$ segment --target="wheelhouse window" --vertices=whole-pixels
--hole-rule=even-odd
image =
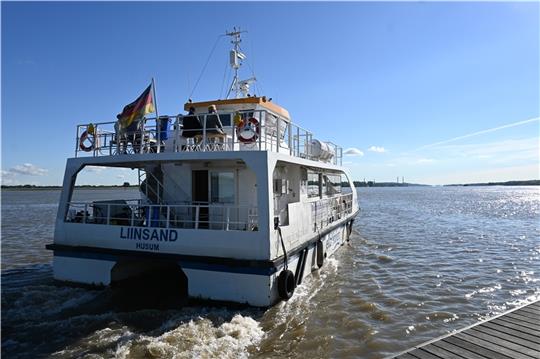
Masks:
[[[225,203],[230,204],[235,202],[235,189],[234,172],[211,172],[210,177],[210,195],[211,203]]]
[[[341,175],[339,174],[328,174],[323,177],[325,177],[326,189],[325,193],[328,195],[332,195],[337,194],[342,192],[341,184],[342,180]]]

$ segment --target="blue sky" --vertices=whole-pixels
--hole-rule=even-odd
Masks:
[[[249,31],[242,44],[258,80],[257,93],[266,95],[289,110],[294,121],[323,138],[351,149],[344,160],[355,178],[394,181],[403,175],[408,182],[438,184],[539,178],[539,80],[539,3],[178,3],[2,3],[2,176],[4,184],[61,184],[66,158],[73,156],[76,123],[110,121],[155,78],[160,114],[179,114],[218,36],[237,24]],[[192,99],[205,100],[223,97],[223,81],[230,43],[221,38]],[[128,177],[120,172],[107,177],[99,170],[87,174],[86,183],[120,183]],[[251,76],[250,66],[246,67],[245,77]]]

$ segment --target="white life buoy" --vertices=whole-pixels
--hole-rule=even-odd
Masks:
[[[260,134],[260,128],[258,120],[252,117],[247,120],[240,121],[236,127],[236,131],[237,135],[239,141],[243,143],[251,143],[256,141]]]

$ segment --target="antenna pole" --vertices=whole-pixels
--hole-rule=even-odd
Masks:
[[[226,32],[226,36],[231,36],[231,42],[234,46],[230,53],[230,64],[234,71],[234,77],[230,87],[227,93],[226,99],[228,99],[232,91],[234,91],[236,98],[239,98],[242,92],[242,86],[249,85],[249,83],[244,84],[245,81],[239,81],[238,73],[241,65],[241,61],[247,57],[241,52],[240,47],[241,39],[240,34],[248,31],[241,31],[239,27],[238,30],[235,26],[231,32]]]

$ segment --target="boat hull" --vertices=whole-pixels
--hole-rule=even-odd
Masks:
[[[192,298],[240,303],[260,307],[268,307],[281,300],[278,288],[278,277],[285,267],[284,256],[269,261],[241,259],[175,255],[171,254],[158,254],[151,252],[118,250],[103,248],[54,245],[47,246],[54,251],[54,276],[55,280],[99,286],[107,286],[134,273],[133,268],[119,270],[119,266],[128,261],[135,264],[158,260],[176,264],[187,279],[187,295]],[[287,262],[287,268],[295,275],[295,282],[299,285],[323,264],[327,257],[331,256],[347,241],[350,234],[353,215],[296,248],[291,250]]]

